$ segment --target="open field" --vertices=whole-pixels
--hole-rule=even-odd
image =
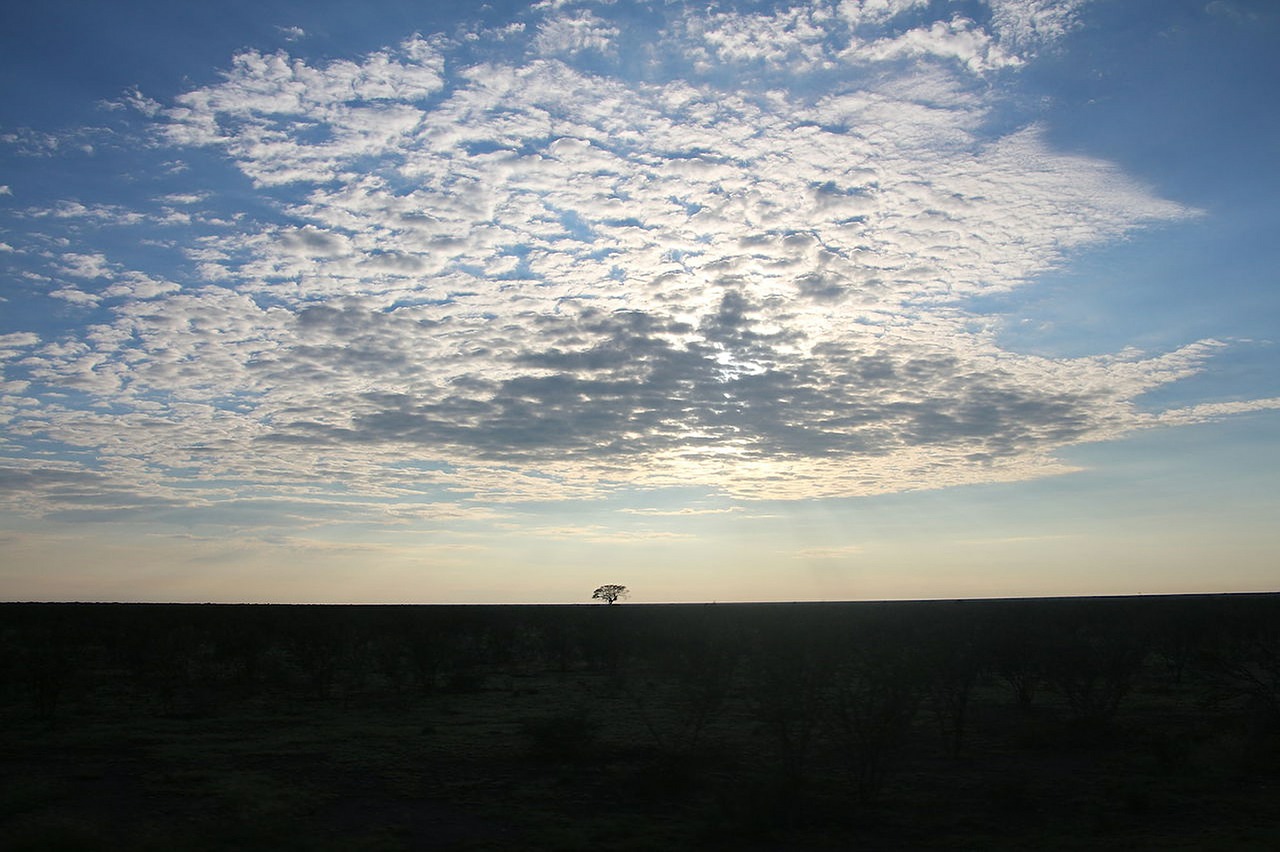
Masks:
[[[848,849],[1280,849],[1280,595],[892,603],[516,607],[338,607],[0,604],[0,847],[7,849]]]

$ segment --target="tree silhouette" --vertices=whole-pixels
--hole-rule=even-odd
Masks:
[[[626,597],[629,593],[627,587],[623,585],[613,584],[607,584],[597,588],[593,593],[592,600],[604,600],[608,604],[613,605],[619,598]]]

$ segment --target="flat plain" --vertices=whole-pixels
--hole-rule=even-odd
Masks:
[[[443,849],[1266,849],[1280,845],[1280,595],[1246,595],[857,603],[565,606],[278,606],[0,603],[0,848],[17,850],[92,849]]]

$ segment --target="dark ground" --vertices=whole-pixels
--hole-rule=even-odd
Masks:
[[[0,848],[13,850],[424,849],[1280,849],[1280,595],[959,602],[575,607],[336,607],[0,604]]]

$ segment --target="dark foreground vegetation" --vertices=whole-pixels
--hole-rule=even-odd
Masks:
[[[1280,595],[898,603],[560,607],[341,607],[0,604],[0,846],[6,849],[377,850],[420,849],[1280,849]]]

